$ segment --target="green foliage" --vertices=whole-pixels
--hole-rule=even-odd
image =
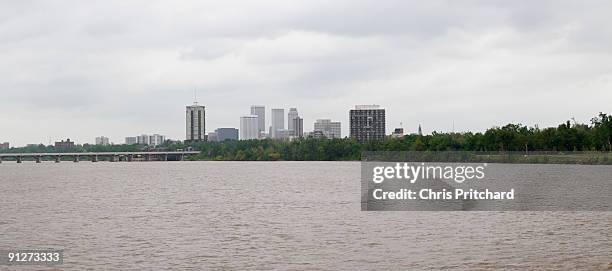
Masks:
[[[190,149],[202,151],[200,155],[190,158],[194,160],[228,160],[251,161],[302,160],[330,161],[347,160],[360,160],[362,151],[488,151],[492,152],[507,151],[556,151],[560,152],[581,151],[612,151],[612,116],[600,112],[597,117],[593,118],[590,125],[566,122],[556,127],[541,129],[537,127],[529,127],[519,124],[509,124],[502,127],[494,127],[482,133],[444,133],[434,132],[430,135],[407,135],[402,138],[387,138],[383,140],[366,142],[361,144],[351,138],[337,139],[320,139],[308,138],[291,141],[271,140],[273,139],[215,142],[195,142],[191,143],[167,142],[160,148],[164,150],[185,150]],[[97,145],[77,145],[73,151],[78,152],[113,152],[146,150],[145,146],[128,145],[98,146]],[[53,146],[39,146],[12,148],[6,152],[58,152]]]

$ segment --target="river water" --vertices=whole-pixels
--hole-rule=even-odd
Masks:
[[[193,270],[384,270],[390,268],[398,270],[478,269],[485,270],[508,269],[612,270],[612,212],[360,212],[360,164],[356,162],[199,162],[67,163],[18,164],[6,162],[0,165],[0,249],[63,249],[64,263],[54,268],[69,270],[155,270],[170,269]],[[40,266],[0,266],[0,270],[41,270]]]

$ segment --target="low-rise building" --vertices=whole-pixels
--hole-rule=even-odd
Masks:
[[[217,140],[223,142],[221,141],[230,140],[238,140],[239,136],[239,130],[235,128],[219,128],[215,130],[215,131],[217,135]]]
[[[218,136],[217,132],[209,132],[208,135],[208,141],[213,142],[218,142],[219,140],[218,141]]]
[[[3,142],[5,143],[0,143],[0,150],[8,150],[10,147],[8,142]]]
[[[316,130],[314,131],[312,131],[305,134],[305,137],[315,138],[318,139],[325,138],[325,136],[322,131]]]
[[[391,137],[398,138],[400,138],[404,136],[404,129],[402,128],[395,128],[392,134],[391,133]]]
[[[74,148],[75,146],[74,142],[72,140],[71,142],[69,138],[66,141],[62,140],[59,142],[55,142],[55,148],[59,150],[68,150]]]
[[[138,136],[132,137],[126,137],[125,140],[125,144],[128,145],[132,145],[136,144],[140,145],[157,146],[161,145],[166,141],[166,137],[164,135],[156,134],[151,135],[143,134]]]

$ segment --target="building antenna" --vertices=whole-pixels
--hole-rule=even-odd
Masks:
[[[194,105],[197,105],[198,104],[197,99],[197,88],[194,88]]]

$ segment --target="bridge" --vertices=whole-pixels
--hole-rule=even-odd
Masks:
[[[69,158],[68,161],[79,162],[83,158],[90,160],[92,162],[97,162],[103,160],[107,160],[111,162],[128,161],[126,162],[139,161],[183,161],[187,156],[200,154],[199,151],[159,151],[154,152],[92,152],[70,153],[0,153],[0,162],[9,160],[13,160],[18,163],[22,163],[22,161],[29,160],[39,163],[46,160],[55,161],[55,163],[59,163],[65,158]]]

